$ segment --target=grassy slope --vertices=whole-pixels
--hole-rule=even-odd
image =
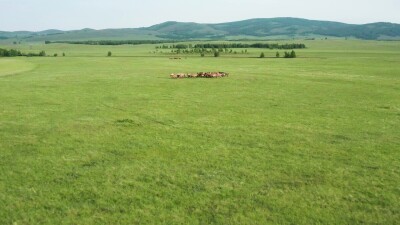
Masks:
[[[38,224],[147,223],[224,224],[231,223],[264,224],[289,223],[304,224],[317,223],[344,224],[367,223],[390,224],[399,221],[399,189],[400,103],[399,84],[400,62],[398,42],[315,41],[306,44],[311,48],[297,52],[304,57],[293,60],[277,59],[233,58],[189,57],[183,60],[172,61],[165,57],[87,57],[104,55],[110,48],[116,56],[150,56],[151,46],[118,46],[112,47],[60,45],[32,46],[33,50],[45,48],[48,53],[65,51],[68,57],[30,58],[13,58],[13,63],[36,65],[30,71],[0,78],[0,224]],[[221,79],[170,80],[167,75],[172,72],[219,70],[230,72],[232,77]],[[0,59],[0,65],[13,65],[6,59]],[[0,66],[0,75],[10,69]],[[256,50],[251,50],[249,56],[260,55]],[[274,51],[267,50],[267,56],[274,55]]]

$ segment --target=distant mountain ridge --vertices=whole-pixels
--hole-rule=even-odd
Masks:
[[[138,28],[112,29],[96,30],[87,28],[85,29],[72,31],[48,30],[37,32],[22,31],[14,32],[8,32],[0,31],[0,39],[6,40],[9,39],[25,41],[36,41],[79,40],[117,40],[172,39],[180,40],[201,39],[275,39],[318,37],[324,36],[345,38],[344,37],[372,40],[400,40],[400,24],[388,23],[381,22],[361,25],[349,24],[337,22],[311,20],[295,18],[259,18],[233,22],[210,24],[205,24],[190,22],[180,22],[170,21],[148,27]]]

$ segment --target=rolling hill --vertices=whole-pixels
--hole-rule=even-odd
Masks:
[[[362,25],[358,25],[326,21],[321,21],[293,18],[264,18],[260,19],[251,19],[242,21],[214,24],[205,24],[171,21],[144,28],[108,29],[100,30],[86,29],[71,31],[49,30],[38,32],[21,31],[15,32],[10,32],[0,31],[0,40],[16,40],[30,42],[44,41],[79,40],[111,40],[176,39],[237,39],[285,39],[292,38],[333,37],[343,37],[371,40],[400,40],[400,24],[386,23],[374,23]]]

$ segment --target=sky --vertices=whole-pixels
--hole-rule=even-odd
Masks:
[[[228,22],[254,18],[293,17],[321,20],[334,21],[356,24],[362,24],[376,22],[385,22],[400,23],[400,0],[266,0],[135,0],[0,0],[0,31],[17,31],[21,30],[38,31],[50,29],[72,30],[86,28],[100,29],[111,28],[132,28],[149,26],[167,21],[210,23]]]

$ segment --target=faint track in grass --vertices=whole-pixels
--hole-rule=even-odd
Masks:
[[[28,62],[19,58],[14,59],[6,58],[4,59],[0,59],[0,78],[14,76],[30,71],[32,71],[38,68],[38,66],[30,62]]]

